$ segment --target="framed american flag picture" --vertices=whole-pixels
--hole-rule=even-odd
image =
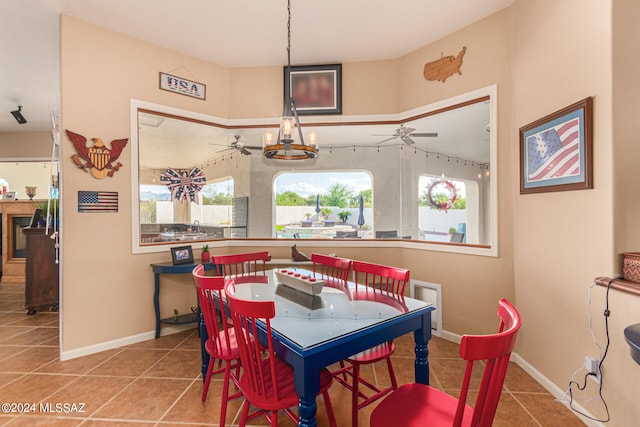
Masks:
[[[592,164],[593,146],[592,135],[593,125],[592,98],[589,97],[520,128],[520,194],[539,193],[544,192],[589,189],[593,188],[593,179]]]

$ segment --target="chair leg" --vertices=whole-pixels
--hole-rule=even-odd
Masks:
[[[225,370],[222,395],[221,402],[220,423],[220,427],[225,427],[227,404],[228,404],[230,373],[231,370],[230,361],[225,361]]]
[[[393,366],[391,361],[391,357],[387,357],[387,360],[386,358],[390,378],[392,385],[392,390],[398,389],[397,388],[397,382]]]
[[[202,402],[205,402],[206,400],[207,395],[213,371],[213,367],[214,363],[210,363],[214,361],[212,360],[209,364],[208,366],[204,384],[203,391],[201,399]]]
[[[336,418],[335,420],[335,415],[330,398],[328,391],[324,391],[326,392],[323,392],[323,398],[325,405],[330,426],[331,427],[337,427]]]
[[[239,423],[239,427],[245,427],[246,425],[247,420],[250,407],[249,401],[245,399],[242,410],[241,417]]]
[[[273,427],[278,427],[278,411],[272,411],[271,414],[270,426]]]
[[[358,402],[359,394],[359,364],[353,364],[352,379],[353,379],[352,394],[352,427],[358,427],[358,414],[359,406]]]
[[[342,360],[338,363],[340,364],[340,368],[341,370],[344,369],[345,365],[344,361]],[[344,370],[342,373],[342,377],[345,382],[347,381],[346,373]]]

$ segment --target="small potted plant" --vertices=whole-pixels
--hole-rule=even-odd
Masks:
[[[342,223],[346,223],[351,214],[351,212],[349,211],[341,211],[337,214],[340,219]]]
[[[201,260],[203,264],[206,263],[210,262],[210,255],[209,248],[207,244],[206,244],[202,246]]]
[[[333,211],[329,208],[323,207],[325,208],[321,208],[320,212],[325,220],[327,220],[329,216]]]

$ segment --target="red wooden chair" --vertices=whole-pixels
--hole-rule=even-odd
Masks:
[[[395,348],[392,340],[384,343],[350,357],[340,362],[340,368],[332,373],[335,379],[352,392],[352,427],[358,427],[358,410],[379,399],[397,388],[397,382],[391,360],[391,356]],[[383,296],[400,297],[404,296],[404,289],[409,280],[410,270],[363,262],[353,261],[352,266],[354,273],[355,288],[354,299],[366,299],[367,294]],[[376,363],[380,361],[386,361],[391,385],[385,388],[380,388],[360,376],[360,369],[361,365]],[[372,394],[367,395],[360,387],[361,385]],[[351,376],[351,382],[347,381],[347,376]],[[365,294],[360,297],[356,294]]]
[[[247,274],[256,275],[266,275],[266,261],[269,260],[269,253],[265,251],[263,252],[248,253],[227,255],[218,255],[213,257],[212,262],[217,265],[218,271],[221,276],[234,277]]]
[[[227,401],[241,396],[241,391],[229,397],[229,383],[231,379],[237,388],[240,364],[240,355],[236,341],[235,332],[228,320],[226,315],[216,316],[215,294],[219,301],[223,301],[222,296],[225,282],[229,283],[233,280],[218,276],[204,276],[204,266],[198,265],[194,269],[192,274],[197,287],[200,304],[208,336],[205,346],[206,351],[211,357],[205,379],[202,396],[202,402],[206,400],[212,374],[224,371],[223,390],[221,403],[220,426],[224,427],[226,415]],[[214,371],[214,359],[224,362],[224,368]]]
[[[344,258],[335,257],[313,253],[311,256],[311,260],[313,263],[313,272],[315,277],[324,280],[326,286],[342,290],[346,292],[348,291],[348,287],[347,283],[352,264],[352,261]]]
[[[493,422],[500,397],[511,353],[514,347],[521,324],[521,317],[515,307],[505,299],[500,299],[498,307],[500,322],[498,333],[484,336],[463,336],[460,347],[460,355],[467,363],[459,399],[431,387],[421,384],[405,384],[386,397],[372,413],[370,419],[370,427],[387,427],[393,425],[408,427],[422,427],[426,425],[437,427],[458,427],[462,426],[479,427],[490,427]],[[484,372],[474,407],[466,404],[474,361],[485,361]]]
[[[275,316],[275,305],[273,301],[250,301],[239,299],[234,296],[234,284],[230,282],[225,289],[228,306],[231,313],[238,344],[243,369],[243,373],[240,379],[240,387],[245,397],[239,427],[245,426],[247,421],[264,414],[272,426],[278,426],[278,411],[283,410],[297,425],[299,417],[290,409],[298,405],[298,396],[294,387],[294,374],[291,366],[277,357],[274,350],[270,320]],[[329,371],[325,370],[321,373],[319,394],[323,396],[331,427],[336,427],[335,417],[328,392],[332,382],[332,377]],[[266,325],[267,346],[260,345],[253,337],[257,337],[259,333],[257,325],[258,320]],[[249,415],[250,405],[258,409]]]

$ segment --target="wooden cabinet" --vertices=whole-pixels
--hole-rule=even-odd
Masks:
[[[22,228],[15,228],[15,219],[22,218],[30,219],[35,209],[35,202],[30,200],[18,201],[0,200],[0,223],[2,228],[0,235],[2,242],[1,246],[2,250],[2,266],[1,271],[2,275],[1,284],[25,284],[25,261],[24,254],[16,254],[16,246],[22,246]]]
[[[34,314],[38,307],[47,305],[54,309],[58,309],[59,299],[59,264],[56,263],[56,255],[55,240],[51,238],[51,234],[45,234],[45,228],[24,228],[24,232],[26,236],[26,271],[25,294],[25,306],[28,310],[28,314]]]

